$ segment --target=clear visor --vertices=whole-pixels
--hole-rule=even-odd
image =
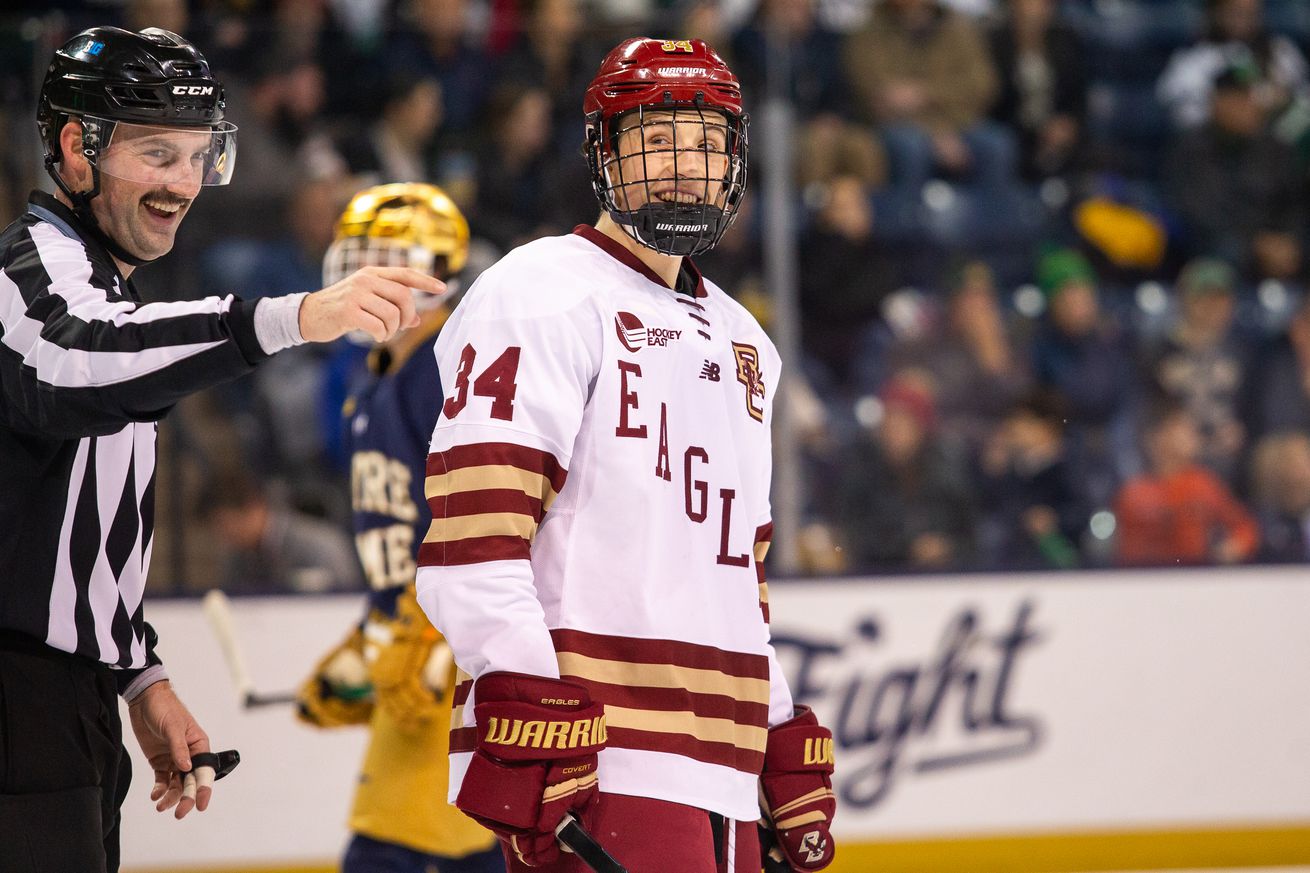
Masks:
[[[96,162],[101,173],[138,184],[193,187],[226,185],[232,177],[236,155],[236,126],[228,122],[209,127],[150,126],[124,122],[102,122],[105,128],[113,127],[108,143],[100,147]]]

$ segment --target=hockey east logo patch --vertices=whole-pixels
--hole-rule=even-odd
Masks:
[[[622,345],[631,353],[636,353],[642,348],[651,346],[664,347],[680,338],[682,331],[665,328],[645,326],[637,316],[629,312],[619,311],[615,317],[616,333]]]

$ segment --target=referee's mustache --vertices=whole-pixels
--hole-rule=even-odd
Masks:
[[[148,193],[142,196],[141,201],[167,207],[172,206],[177,206],[180,208],[186,208],[192,202],[193,198],[181,198],[166,189],[160,189]]]

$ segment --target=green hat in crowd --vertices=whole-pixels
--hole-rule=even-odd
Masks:
[[[1036,272],[1037,284],[1049,301],[1069,284],[1080,283],[1095,286],[1097,278],[1092,266],[1082,254],[1071,248],[1059,248],[1048,252],[1039,259]]]
[[[1233,268],[1225,262],[1216,258],[1198,257],[1188,262],[1181,271],[1177,280],[1176,287],[1179,293],[1187,296],[1217,292],[1232,293],[1237,283],[1237,277]]]

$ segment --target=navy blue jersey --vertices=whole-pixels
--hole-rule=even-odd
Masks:
[[[369,353],[366,370],[357,378],[343,409],[346,429],[345,445],[351,459],[352,515],[357,551],[371,590],[370,606],[392,615],[396,596],[404,586],[415,581],[417,550],[431,522],[424,495],[424,470],[430,439],[444,398],[432,346],[440,323],[414,337],[415,343],[399,355],[380,347]]]

